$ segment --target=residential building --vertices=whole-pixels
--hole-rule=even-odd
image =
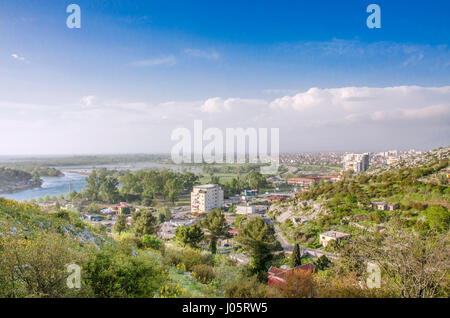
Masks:
[[[252,205],[237,205],[236,208],[236,214],[244,215],[251,214],[255,213],[256,211],[256,207]]]
[[[338,242],[349,237],[351,235],[350,234],[334,231],[327,231],[327,232],[320,234],[320,238],[319,241],[322,245],[322,246],[326,247],[330,241],[334,241]]]
[[[343,159],[344,165],[344,171],[351,170],[358,174],[368,169],[369,167],[369,155],[368,153],[358,154],[352,153],[348,153],[350,154],[345,154]]]
[[[387,203],[383,201],[379,202],[371,202],[372,209],[375,210],[384,210],[382,211],[388,210],[392,211],[399,208],[399,204],[395,203]]]
[[[205,213],[216,208],[222,208],[224,204],[224,194],[222,189],[219,185],[213,184],[202,185],[194,186],[191,195],[191,213],[198,214]]]
[[[313,184],[315,184],[319,183],[320,179],[320,177],[301,177],[297,178],[290,178],[287,180],[287,184],[290,185],[294,185],[298,186],[303,190],[309,190]]]

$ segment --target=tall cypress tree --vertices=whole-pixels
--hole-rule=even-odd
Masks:
[[[301,257],[299,244],[295,244],[293,252],[291,256],[291,267],[294,268],[301,265]]]

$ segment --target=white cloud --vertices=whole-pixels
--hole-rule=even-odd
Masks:
[[[414,65],[415,65],[421,61],[424,57],[424,54],[422,53],[420,53],[416,55],[411,55],[403,64],[403,66]]]
[[[184,50],[185,54],[189,55],[190,56],[201,58],[214,60],[219,59],[220,55],[219,54],[216,50],[212,49],[206,50],[194,49],[188,48]]]
[[[271,108],[281,110],[294,110],[301,113],[310,112],[316,113],[317,117],[325,119],[330,115],[344,117],[349,116],[354,118],[356,115],[376,113],[375,112],[386,114],[390,113],[395,110],[402,109],[403,116],[399,116],[399,119],[417,119],[421,116],[428,118],[432,115],[438,116],[437,112],[431,113],[418,111],[430,107],[436,107],[433,105],[441,104],[439,110],[443,107],[448,107],[450,100],[450,86],[438,87],[399,86],[395,87],[374,88],[366,87],[354,87],[332,88],[320,89],[322,88],[312,88],[305,92],[290,96],[279,97],[270,103]],[[373,118],[378,118],[378,115],[374,115]]]
[[[211,97],[203,100],[156,103],[140,100],[134,101],[107,99],[92,95],[85,96],[71,104],[55,105],[20,103],[0,101],[0,135],[4,153],[15,152],[27,153],[34,147],[32,143],[42,137],[49,138],[54,135],[69,136],[65,143],[78,145],[73,151],[91,152],[106,151],[113,152],[125,144],[136,152],[170,151],[170,134],[173,129],[182,126],[192,130],[193,120],[204,120],[204,127],[231,128],[235,127],[280,128],[280,146],[282,151],[299,150],[345,150],[354,151],[396,147],[431,147],[450,144],[450,86],[435,87],[407,86],[379,87],[312,88],[300,93],[273,99]],[[10,135],[10,127],[19,127],[21,138]],[[52,152],[59,144],[53,149],[50,145],[41,152]]]
[[[83,106],[88,107],[92,106],[94,101],[97,98],[93,95],[90,95],[82,97],[81,101],[82,101]]]
[[[218,97],[213,97],[215,98],[210,98],[205,101],[204,102],[201,107],[201,111],[207,113],[217,113],[226,112],[237,111],[242,114],[246,114],[246,110],[253,107],[260,107],[259,111],[264,111],[264,107],[267,105],[267,101],[258,99],[229,98],[225,99]]]
[[[13,53],[15,54],[11,54],[11,57],[18,61],[26,63],[29,63],[27,59],[24,57],[19,55],[19,54]]]
[[[450,118],[450,103],[446,104],[429,106],[416,109],[400,109],[384,111],[377,111],[371,114],[371,118],[376,121],[385,120],[422,120],[436,118],[441,118],[446,119]]]
[[[165,65],[166,66],[171,66],[176,65],[177,61],[175,57],[171,55],[167,56],[149,59],[136,61],[132,62],[131,65],[138,67],[149,67]]]

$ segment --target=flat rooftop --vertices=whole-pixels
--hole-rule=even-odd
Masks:
[[[334,231],[328,231],[321,234],[321,235],[330,237],[335,238],[341,238],[346,237],[351,235],[346,233]]]
[[[215,184],[206,184],[204,185],[198,185],[194,186],[194,188],[203,189],[209,189],[214,188],[219,186]]]

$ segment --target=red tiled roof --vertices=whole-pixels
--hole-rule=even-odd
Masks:
[[[280,281],[284,281],[285,277],[290,274],[297,272],[307,272],[311,273],[314,272],[315,268],[313,264],[312,263],[308,263],[296,267],[292,269],[282,269],[275,267],[270,267],[268,273],[269,279],[275,279]]]

